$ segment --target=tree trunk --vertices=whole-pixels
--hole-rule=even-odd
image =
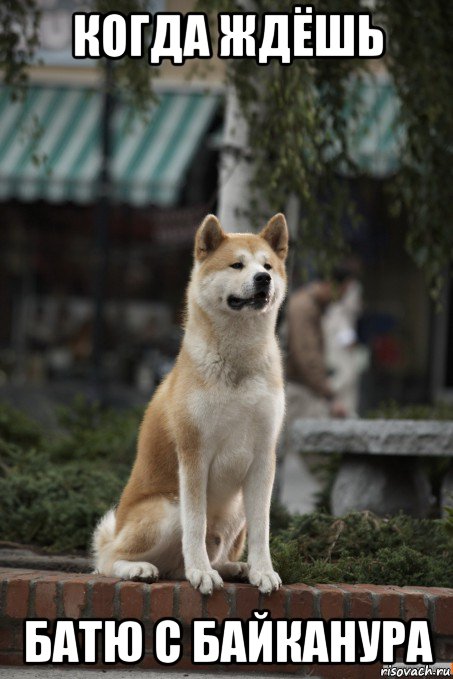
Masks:
[[[244,232],[252,230],[248,212],[250,208],[250,181],[253,171],[253,165],[248,142],[248,124],[242,113],[234,86],[230,85],[227,91],[225,119],[225,129],[220,162],[220,179],[218,217],[224,229],[231,232]]]

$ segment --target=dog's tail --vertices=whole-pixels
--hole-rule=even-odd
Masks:
[[[107,562],[110,562],[109,557],[115,536],[116,526],[116,518],[114,509],[110,509],[99,521],[95,529],[92,540],[92,557],[94,562],[95,572],[107,575]]]

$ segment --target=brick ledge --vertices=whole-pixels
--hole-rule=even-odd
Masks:
[[[438,661],[451,661],[453,657],[453,589],[440,588],[337,584],[310,586],[300,584],[288,585],[269,596],[261,595],[256,588],[246,584],[225,583],[225,588],[209,597],[203,597],[186,582],[162,581],[150,585],[94,575],[18,569],[0,568],[0,665],[18,665],[22,663],[22,622],[25,618],[40,617],[52,620],[56,618],[138,618],[150,629],[157,620],[164,617],[177,617],[187,628],[194,617],[210,617],[221,621],[229,617],[248,619],[254,609],[269,609],[273,618],[307,618],[396,618],[404,620],[426,617],[430,620],[436,644],[436,657]],[[341,667],[342,677],[358,677],[377,676],[377,666]],[[324,677],[339,677],[339,665],[326,667],[313,666],[314,673]],[[150,648],[141,665],[146,668],[156,666]],[[184,656],[177,667],[183,669],[190,667],[190,658]],[[263,666],[262,671],[286,671],[282,666]],[[287,666],[287,671],[294,673],[298,668]],[[245,669],[257,671],[257,666]]]

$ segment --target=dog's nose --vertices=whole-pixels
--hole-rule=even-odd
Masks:
[[[260,272],[256,274],[255,274],[254,278],[255,286],[261,288],[265,288],[269,286],[271,279],[271,277],[269,273],[265,272]]]

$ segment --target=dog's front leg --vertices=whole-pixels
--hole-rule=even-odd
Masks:
[[[194,464],[192,459],[191,464],[183,463],[180,467],[180,485],[181,507],[182,538],[185,574],[190,583],[203,594],[211,594],[214,589],[220,589],[223,585],[222,578],[216,570],[212,569],[206,549],[207,511],[207,470],[200,464]]]
[[[256,585],[262,593],[268,594],[282,585],[280,577],[273,569],[269,546],[269,520],[271,496],[275,470],[275,449],[267,451],[261,450],[256,454],[247,474],[244,485],[244,503],[246,516],[248,537],[248,552],[249,580],[252,585]]]

